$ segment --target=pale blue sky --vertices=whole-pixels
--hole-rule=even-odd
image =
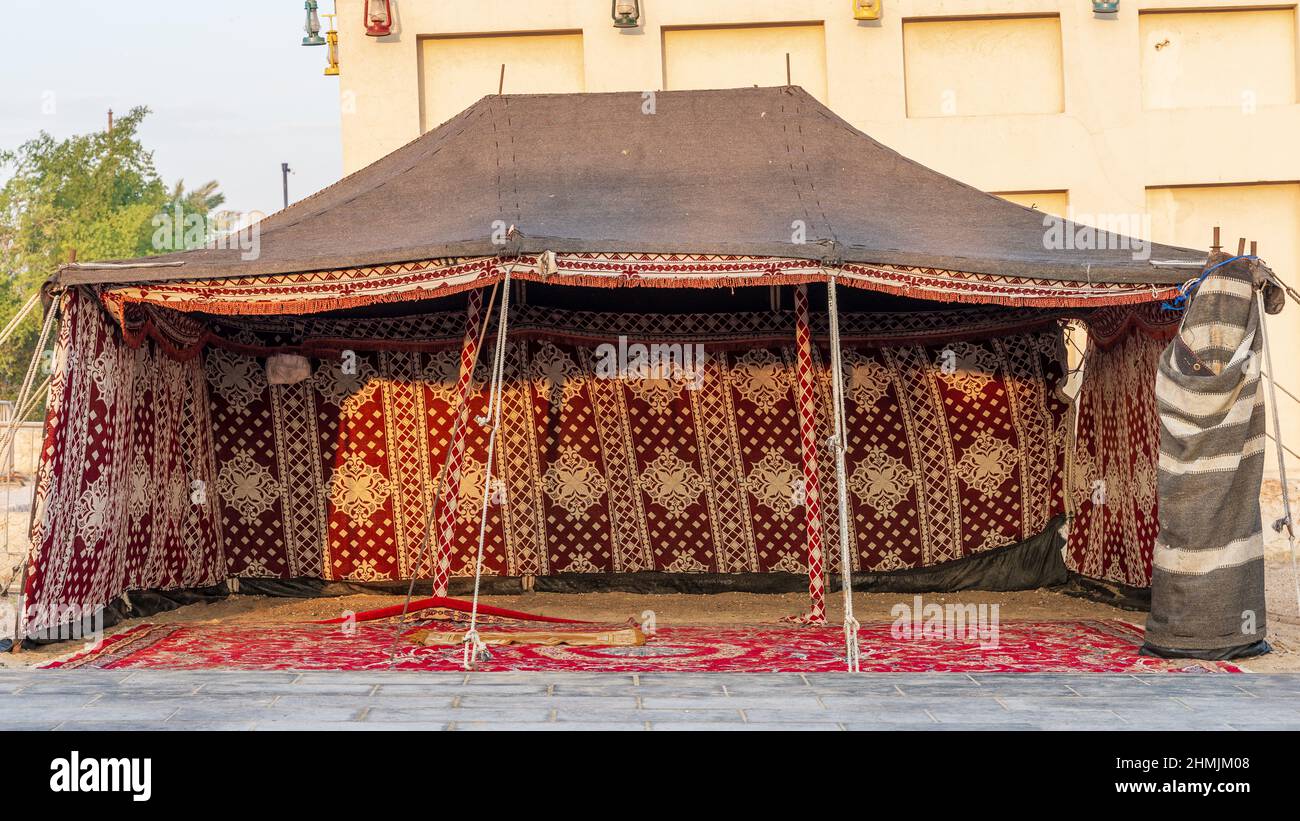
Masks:
[[[153,149],[156,168],[169,186],[182,177],[191,186],[217,178],[232,210],[273,212],[281,207],[280,162],[291,163],[290,199],[298,199],[336,180],[342,172],[339,133],[338,78],[324,78],[325,47],[302,48],[303,0],[249,0],[154,2],[143,0],[0,0],[0,147],[13,148],[44,130],[58,137],[105,127],[108,109],[123,113],[135,105],[148,105],[153,111],[141,133],[146,146]],[[324,0],[321,11],[332,11],[332,2]]]

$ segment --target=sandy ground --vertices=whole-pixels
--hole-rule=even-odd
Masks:
[[[1286,531],[1275,531],[1272,526],[1277,520],[1283,517],[1283,507],[1280,481],[1272,479],[1263,481],[1261,489],[1261,509],[1266,557],[1273,560],[1290,562],[1290,550]],[[1288,481],[1291,503],[1293,507],[1292,515],[1300,529],[1300,478],[1293,478]]]
[[[492,605],[542,614],[604,622],[621,622],[653,610],[659,626],[678,624],[765,623],[802,612],[807,603],[805,594],[646,595],[625,593],[569,594],[536,593],[524,595],[484,597]],[[1272,654],[1243,663],[1254,672],[1300,672],[1300,614],[1286,539],[1271,532],[1267,525],[1281,515],[1279,483],[1266,481],[1262,497],[1268,555],[1266,585]],[[239,595],[215,604],[193,605],[147,619],[155,623],[244,622],[281,623],[322,619],[399,603],[403,598],[376,594],[317,599],[288,599]],[[969,592],[924,596],[926,603],[999,604],[1001,620],[1064,621],[1091,618],[1117,618],[1142,626],[1147,614],[1120,609],[1055,592],[1040,590],[1006,593]],[[892,621],[889,610],[898,603],[912,604],[912,597],[896,594],[857,594],[854,598],[855,614],[861,622]],[[0,656],[0,666],[37,666],[77,649],[65,644]],[[21,520],[18,531],[26,527],[26,497],[16,492],[10,518]],[[836,623],[843,616],[839,593],[827,596],[831,620]],[[4,587],[12,561],[0,566],[0,588]],[[115,633],[141,622],[133,619],[111,629]],[[25,539],[11,539],[12,546],[25,545]],[[1292,498],[1300,500],[1300,487],[1295,487]]]

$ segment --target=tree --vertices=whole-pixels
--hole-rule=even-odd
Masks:
[[[59,142],[45,132],[12,151],[0,151],[0,167],[13,172],[0,191],[0,325],[6,324],[15,312],[74,251],[82,261],[140,257],[179,249],[155,246],[155,216],[168,209],[199,215],[204,221],[224,201],[215,180],[188,192],[180,181],[169,191],[154,168],[152,152],[146,150],[136,134],[149,110],[138,106],[115,122],[111,131],[74,136]],[[0,397],[12,398],[16,393],[32,355],[40,327],[38,312],[27,318],[14,338],[0,352]]]

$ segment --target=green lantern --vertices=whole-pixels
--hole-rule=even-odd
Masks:
[[[321,25],[318,13],[318,0],[305,0],[304,5],[306,12],[306,21],[304,29],[307,36],[302,39],[302,46],[321,46],[326,45],[326,41],[320,34]]]
[[[612,15],[615,28],[637,28],[640,24],[641,10],[639,0],[612,0]]]
[[[1118,12],[1119,4],[1119,0],[1093,0],[1093,6],[1094,14],[1100,15],[1107,14],[1114,14]]]

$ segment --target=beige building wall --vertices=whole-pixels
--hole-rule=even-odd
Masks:
[[[1083,219],[1130,219],[1149,226],[1152,239],[1203,248],[1217,223],[1232,246],[1241,234],[1261,241],[1261,253],[1286,280],[1300,286],[1300,107],[1297,103],[1297,16],[1295,4],[1232,0],[1123,0],[1117,19],[1095,19],[1088,0],[885,0],[881,22],[855,22],[849,0],[643,0],[643,27],[631,31],[612,27],[608,0],[393,0],[399,25],[392,36],[374,39],[361,34],[362,0],[338,0],[341,62],[340,93],[345,173],[354,171],[453,116],[472,100],[496,92],[504,62],[506,92],[648,90],[783,84],[788,52],[792,78],[861,130],[931,167],[1022,204]],[[1271,319],[1280,382],[1300,396],[1300,308]],[[1300,452],[1300,403],[1282,397],[1286,440]]]

